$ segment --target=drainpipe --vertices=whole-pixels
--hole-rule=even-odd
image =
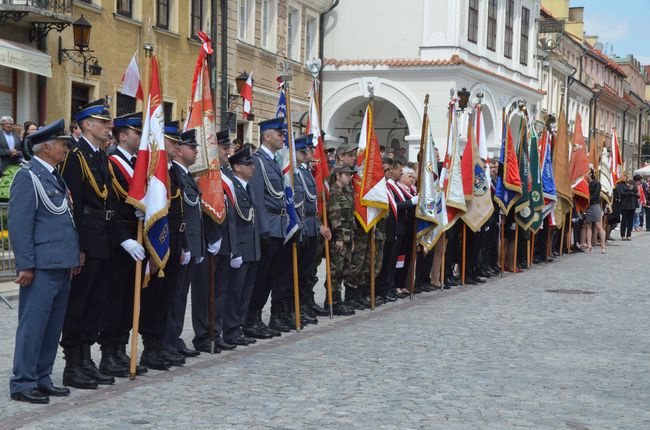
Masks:
[[[47,123],[46,122],[47,94],[47,80],[44,76],[39,75],[38,74],[36,78],[37,82],[37,89],[38,111],[37,113],[38,119],[37,121],[39,125]],[[43,52],[47,53],[47,39],[46,35],[44,35],[42,30],[39,30],[37,48]]]
[[[623,122],[622,141],[621,156],[621,160],[624,164],[625,145],[626,127],[626,117],[627,111],[632,107],[628,105],[623,114]]]
[[[211,90],[213,107],[217,107],[217,73],[216,69],[217,65],[217,42],[216,40],[218,36],[217,27],[217,8],[218,4],[217,0],[211,0],[210,5],[211,11],[210,36],[212,43],[213,54],[209,57],[210,85]]]
[[[319,72],[320,92],[319,109],[321,113],[321,123],[322,121],[322,94],[323,88],[322,79],[323,69],[325,65],[324,62],[324,31],[325,29],[324,20],[327,14],[339,5],[339,0],[335,0],[327,10],[320,14],[319,21],[319,57],[322,61],[322,65]]]
[[[227,125],[228,93],[228,15],[228,0],[220,0],[221,18],[221,93],[220,98],[221,122],[221,128],[223,128]]]
[[[577,71],[577,69],[572,66],[569,66],[573,68],[573,72],[567,77],[566,89],[565,93],[566,95],[565,106],[566,116],[567,124],[569,121],[569,111],[570,91],[570,87],[574,81],[575,79],[574,77]]]
[[[597,100],[600,95],[600,91],[596,90],[590,100],[590,131],[591,131],[590,144],[594,144],[596,137],[596,123],[597,115],[596,117]],[[598,154],[598,159],[600,159],[600,154]]]
[[[644,109],[645,108],[641,107],[638,119],[638,150],[637,165],[637,169],[641,168],[640,167],[641,161],[641,148],[642,128],[641,126]]]

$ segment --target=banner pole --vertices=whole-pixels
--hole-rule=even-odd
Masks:
[[[375,310],[375,226],[373,226],[370,231],[370,290],[371,310]]]

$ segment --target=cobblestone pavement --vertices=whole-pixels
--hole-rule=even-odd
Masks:
[[[40,429],[79,428],[182,428],[303,429],[314,428],[353,429],[466,429],[540,428],[557,429],[650,429],[650,287],[647,257],[650,246],[650,234],[635,235],[633,242],[614,242],[606,254],[577,254],[478,286],[420,295],[350,317],[327,319],[300,332],[217,356],[203,355],[170,372],[151,372],[133,382],[121,380],[115,385],[94,391],[73,390],[71,397],[53,400],[48,407],[12,402],[7,396],[17,311],[0,306],[0,373],[7,394],[0,396],[0,427]],[[53,374],[59,383],[64,360],[59,357]],[[594,294],[578,294],[574,291],[550,292],[546,290],[584,290]],[[189,320],[184,338],[191,339]]]

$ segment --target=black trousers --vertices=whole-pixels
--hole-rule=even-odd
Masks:
[[[298,257],[299,287],[301,298],[305,298],[309,295],[313,295],[313,287],[315,284],[313,277],[314,277],[314,267],[316,263],[317,254],[319,241],[317,236],[309,237],[304,235],[301,243],[300,243],[298,251]]]
[[[214,293],[215,299],[213,312],[214,312],[215,335],[218,337],[222,333],[224,312],[225,306],[232,307],[236,304],[226,302],[229,293],[231,273],[230,262],[230,257],[226,255],[209,255],[199,264],[195,265],[191,286],[192,305],[191,309],[192,317],[192,325],[195,333],[192,342],[196,348],[210,341],[210,259],[214,259]]]
[[[175,290],[169,286],[178,280],[178,274],[180,266],[178,256],[171,255],[164,269],[165,277],[158,277],[158,272],[152,274],[151,278],[147,287],[142,289],[141,298],[141,302],[140,325],[139,330],[142,337],[145,348],[155,348],[162,344],[167,330],[167,318]]]
[[[70,347],[85,344],[92,344],[98,341],[100,328],[104,325],[105,315],[113,311],[108,306],[108,299],[113,265],[111,260],[91,257],[86,257],[85,263],[80,273],[72,278],[70,294],[63,327],[62,339],[60,343],[62,347]]]
[[[630,237],[633,227],[634,213],[635,209],[621,209],[621,216],[622,214],[621,223],[621,231],[620,229],[621,238]]]
[[[195,257],[191,257],[190,262],[180,267],[177,278],[175,283],[166,283],[166,288],[173,289],[172,300],[169,307],[167,317],[167,328],[163,342],[165,348],[173,353],[177,350],[186,347],[185,343],[180,337],[184,328],[185,313],[187,305],[187,297],[195,266]]]
[[[422,253],[417,254],[416,266],[415,285],[417,286],[424,285],[429,286],[431,283],[431,272],[432,272],[434,256],[435,252],[433,248],[426,255]],[[442,240],[442,237],[438,240]]]
[[[289,299],[291,291],[291,275],[292,271],[291,260],[292,257],[291,244],[283,245],[283,238],[265,238],[261,244],[261,259],[258,266],[254,287],[249,307],[249,312],[254,313],[263,309],[272,291],[273,292],[272,303],[283,302]]]
[[[478,260],[480,247],[483,236],[483,232],[479,231],[475,233],[468,227],[466,227],[466,277],[472,277],[476,275],[476,271],[478,267]]]
[[[460,232],[462,224],[459,220],[446,233],[446,237],[447,243],[445,253],[445,277],[452,277],[453,273],[453,269],[456,264],[460,263],[461,251],[461,234]]]
[[[399,245],[397,240],[386,240],[384,243],[381,269],[376,279],[377,294],[382,295],[388,293],[395,285],[395,275],[398,245]]]
[[[650,206],[644,208],[645,214],[645,219],[646,231],[650,231]]]
[[[107,313],[100,331],[98,343],[103,347],[114,347],[119,344],[126,344],[129,340],[129,333],[132,327],[133,319],[133,298],[135,279],[135,262],[129,254],[121,248],[114,250],[113,267],[111,271],[111,280],[110,293],[107,298],[107,307],[111,311]]]
[[[223,340],[227,341],[244,334],[241,329],[247,314],[255,284],[255,282],[258,266],[258,262],[244,262],[239,269],[233,269],[230,278],[230,285],[227,290],[226,302],[229,304],[223,309]]]

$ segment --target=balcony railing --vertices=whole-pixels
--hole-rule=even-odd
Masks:
[[[52,13],[63,14],[72,13],[72,0],[0,0],[0,11],[16,9],[24,10],[26,8],[34,8]]]

